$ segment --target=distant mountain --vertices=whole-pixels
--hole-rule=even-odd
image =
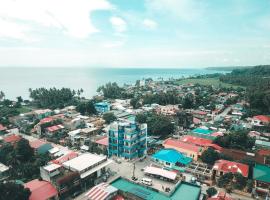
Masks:
[[[254,67],[252,66],[229,66],[227,67],[208,67],[204,69],[210,70],[223,71],[231,71],[237,69],[245,69]]]

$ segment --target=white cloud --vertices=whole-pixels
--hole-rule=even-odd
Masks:
[[[112,48],[119,47],[123,46],[125,42],[123,41],[113,41],[109,42],[105,43],[104,42],[103,47],[108,48]]]
[[[29,31],[31,29],[28,26],[24,25],[22,25],[0,18],[0,38],[10,38],[22,40],[27,41],[28,39],[28,38],[25,33]]]
[[[125,20],[119,17],[112,17],[111,16],[110,21],[112,25],[115,30],[115,31],[120,32],[125,32],[127,29],[127,24]]]
[[[170,15],[174,17],[180,18],[182,20],[187,21],[191,21],[197,19],[201,16],[202,12],[201,5],[202,4],[197,1],[191,0],[147,0],[146,3],[147,8],[152,12],[158,12],[165,15],[169,16]]]
[[[148,19],[144,19],[143,21],[143,25],[147,28],[152,29],[156,29],[157,28],[157,24],[154,20]]]
[[[26,26],[20,25],[14,25],[17,23],[28,25],[33,27],[37,25],[47,27],[60,29],[62,31],[66,34],[78,38],[86,38],[90,34],[98,31],[91,23],[90,15],[93,11],[98,10],[107,10],[113,8],[110,3],[106,0],[26,0],[22,1],[10,0],[0,0],[1,5],[0,8],[0,18],[7,20],[12,20],[13,23],[4,23],[4,27],[1,26],[1,30],[7,28],[8,30],[7,32],[12,30],[15,34],[12,36],[14,39],[14,35],[18,38],[23,38],[23,37],[29,29],[26,30]]]

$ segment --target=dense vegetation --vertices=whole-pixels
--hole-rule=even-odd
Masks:
[[[108,112],[103,114],[103,118],[107,124],[109,124],[116,120],[117,119],[113,112]]]
[[[90,100],[86,102],[79,102],[77,106],[76,107],[76,111],[80,112],[83,115],[88,114],[86,115],[96,114],[97,112],[95,108],[94,103],[92,100]]]
[[[20,97],[17,97],[17,101],[15,102],[14,100],[14,102],[7,99],[4,99],[5,95],[4,92],[0,91],[0,124],[7,125],[9,124],[8,118],[20,114],[20,113],[19,109],[21,108],[21,104],[23,101],[24,100]]]
[[[102,86],[97,89],[97,92],[102,92],[104,97],[106,98],[113,99],[133,98],[133,94],[130,94],[125,91],[125,89],[119,86],[118,85],[116,82],[111,83],[111,82],[108,83]]]
[[[83,91],[82,89],[77,91],[66,88],[56,89],[55,87],[53,88],[47,89],[45,88],[29,89],[30,94],[30,98],[32,98],[34,102],[38,107],[43,108],[52,108],[50,109],[62,108],[66,106],[72,105],[76,105],[77,99]]]
[[[242,190],[247,186],[247,178],[243,177],[240,173],[236,173],[234,174],[230,172],[223,175],[219,178],[217,185],[220,187],[221,187],[225,188],[227,192],[231,192],[233,189]]]
[[[10,175],[10,179],[15,180],[17,180],[28,181],[39,177],[40,174],[39,167],[45,165],[49,160],[49,156],[45,154],[46,155],[34,155],[34,151],[33,150],[30,146],[28,140],[22,139],[14,146],[10,145],[11,144],[6,144],[0,147],[0,162],[8,166],[11,166],[9,174]]]
[[[236,69],[231,72],[231,73],[224,75],[220,76],[220,80],[223,82],[245,86],[247,87],[246,94],[246,98],[248,101],[250,105],[248,109],[250,109],[248,111],[249,115],[260,114],[265,114],[269,113],[270,109],[270,65],[266,65],[264,66],[257,66],[250,68]]]
[[[167,91],[169,92],[164,92],[152,94],[147,94],[143,96],[142,97],[143,104],[151,104],[156,103],[160,105],[164,105],[173,104],[173,105],[181,103],[181,98],[179,98],[176,91]]]
[[[164,115],[163,115],[150,112],[148,113],[141,113],[136,116],[136,122],[141,123],[147,123],[148,127],[148,133],[151,135],[160,136],[164,138],[173,133],[174,129],[174,124],[173,124],[171,119]]]
[[[24,186],[22,185],[11,182],[6,182],[8,183],[0,183],[0,200],[28,200],[31,193],[29,189],[24,188]]]
[[[251,150],[255,143],[255,139],[251,137],[249,137],[246,131],[236,131],[228,134],[223,135],[225,136],[220,136],[215,139],[214,142],[215,143],[222,147],[227,148],[237,149],[244,150]]]

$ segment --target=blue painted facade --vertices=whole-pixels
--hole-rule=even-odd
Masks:
[[[127,123],[115,122],[110,125],[110,127],[108,135],[109,140],[108,149],[108,155],[111,156],[123,157],[130,160],[136,158],[146,155],[147,149],[147,124],[141,124],[141,125],[133,123]]]
[[[110,104],[107,102],[98,102],[100,103],[95,103],[95,109],[98,111],[96,112],[103,113],[110,111]]]

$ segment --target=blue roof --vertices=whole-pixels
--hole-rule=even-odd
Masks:
[[[111,105],[107,102],[98,102],[100,103],[95,103],[95,106],[107,106]]]
[[[212,132],[214,131],[200,128],[195,128],[197,129],[192,130],[193,133],[204,134],[208,135],[209,134],[214,133]]]
[[[188,157],[177,151],[173,149],[164,149],[159,151],[152,156],[152,158],[160,160],[171,163],[176,163],[178,162],[183,164],[186,165],[192,161],[192,158]]]

